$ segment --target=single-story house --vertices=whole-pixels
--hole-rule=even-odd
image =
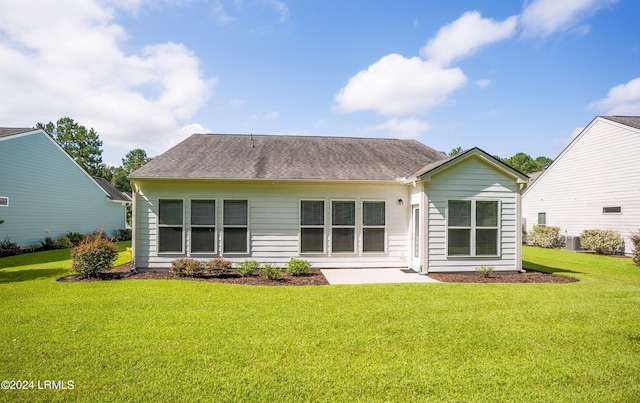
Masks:
[[[535,224],[559,227],[561,234],[571,240],[578,239],[582,231],[592,229],[618,231],[624,239],[625,253],[632,253],[633,244],[630,239],[633,233],[640,230],[640,182],[638,177],[640,173],[640,116],[598,116],[568,145],[554,161],[523,193],[523,221],[528,232]],[[569,242],[567,247],[578,249],[577,242]]]
[[[235,263],[248,259],[283,265],[292,258],[307,259],[315,268],[412,268],[423,273],[473,271],[480,265],[492,265],[496,271],[521,271],[520,195],[529,178],[477,148],[449,157],[415,140],[298,136],[195,134],[129,175],[133,191],[133,240],[135,266],[141,270],[168,269],[174,259],[185,256],[202,259],[220,256]]]
[[[126,207],[131,204],[131,199],[114,188],[108,181],[92,177],[84,170],[43,130],[30,128],[0,128],[0,220],[4,221],[0,226],[0,240],[7,238],[21,246],[38,245],[39,241],[48,236],[55,240],[69,232],[90,233],[101,228],[110,236],[127,227]]]

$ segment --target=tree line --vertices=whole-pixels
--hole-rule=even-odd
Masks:
[[[531,173],[545,170],[553,161],[553,159],[544,156],[540,156],[534,159],[530,155],[523,152],[519,152],[508,158],[503,158],[499,156],[493,156],[497,159],[517,170],[525,174],[529,174]],[[457,147],[448,152],[441,152],[451,157],[464,151],[461,147]]]
[[[62,117],[56,123],[50,122],[45,124],[38,122],[35,127],[43,130],[48,134],[90,175],[107,179],[119,190],[123,192],[131,192],[131,187],[127,176],[132,172],[151,160],[143,149],[136,149],[129,151],[122,160],[122,166],[109,166],[102,161],[103,143],[100,139],[98,133],[92,128],[88,129],[68,117]]]

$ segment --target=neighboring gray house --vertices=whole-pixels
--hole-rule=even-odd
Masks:
[[[102,228],[109,236],[126,227],[126,205],[131,203],[130,198],[117,190],[106,180],[90,177],[44,130],[27,128],[0,128],[0,219],[5,221],[0,226],[0,241],[9,236],[12,241],[22,246],[38,245],[38,241],[48,236],[55,239],[69,232],[89,233]]]
[[[599,116],[594,119],[562,152],[555,160],[530,186],[523,194],[523,217],[528,231],[536,224],[560,227],[561,235],[578,238],[582,231],[588,229],[613,230],[620,232],[624,240],[626,253],[631,253],[633,245],[629,237],[640,229],[640,117],[632,116]]]
[[[317,268],[370,267],[411,267],[422,272],[473,271],[480,265],[493,265],[496,271],[521,271],[520,195],[528,180],[526,176],[476,148],[450,158],[414,140],[324,137],[195,134],[130,175],[133,191],[134,260],[138,269],[168,269],[175,258],[186,256],[201,259],[221,256],[235,263],[248,259],[283,265],[293,257],[307,259]]]

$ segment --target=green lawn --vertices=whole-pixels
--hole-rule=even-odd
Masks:
[[[33,380],[34,390],[0,390],[0,400],[13,401],[350,401],[514,401],[627,402],[640,401],[640,269],[629,260],[541,249],[524,248],[525,266],[572,276],[582,281],[568,284],[401,284],[309,287],[258,287],[187,281],[136,280],[62,284],[54,280],[70,271],[69,251],[57,251],[0,259],[0,380]],[[37,390],[44,380],[73,381],[73,390]]]

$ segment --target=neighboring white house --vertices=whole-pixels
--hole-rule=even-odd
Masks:
[[[424,273],[431,271],[474,271],[479,265],[493,265],[496,271],[521,271],[520,195],[528,181],[527,177],[476,148],[450,158],[414,140],[325,137],[197,134],[192,136],[131,174],[134,207],[133,232],[134,259],[137,269],[168,269],[175,258],[186,256],[203,259],[221,256],[235,263],[248,259],[283,265],[293,257],[307,259],[317,268],[411,267]]]
[[[7,238],[21,246],[36,245],[47,236],[56,239],[70,232],[90,233],[101,228],[109,235],[116,235],[118,230],[127,227],[126,208],[131,202],[130,198],[113,187],[108,181],[92,177],[85,171],[43,130],[28,128],[0,128],[0,220],[5,221],[0,226],[0,240]]]
[[[601,116],[595,118],[564,150],[555,160],[530,186],[523,194],[523,217],[528,232],[536,224],[560,227],[561,235],[578,238],[582,231],[588,229],[613,230],[620,232],[624,240],[626,253],[631,253],[633,245],[629,237],[640,229],[640,117],[626,116]]]

